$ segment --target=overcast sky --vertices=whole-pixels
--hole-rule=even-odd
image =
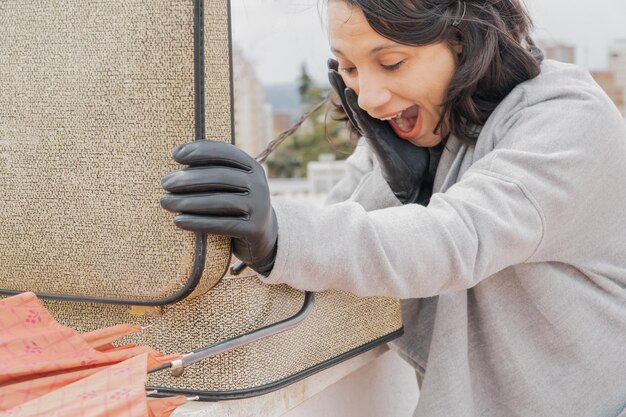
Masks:
[[[245,56],[255,64],[261,81],[265,84],[271,84],[294,81],[298,76],[302,62],[306,62],[307,68],[314,79],[325,83],[326,75],[326,59],[331,56],[325,31],[318,13],[318,0],[231,0],[234,43],[240,46]],[[591,70],[606,68],[609,45],[617,39],[626,39],[626,0],[525,0],[535,24],[534,38],[570,43],[576,46],[577,63]]]

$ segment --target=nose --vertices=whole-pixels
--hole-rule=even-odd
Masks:
[[[361,75],[359,79],[357,95],[358,93],[358,101],[359,107],[366,111],[371,115],[380,114],[382,109],[384,109],[386,104],[391,100],[391,92],[381,81],[374,78],[364,77]]]

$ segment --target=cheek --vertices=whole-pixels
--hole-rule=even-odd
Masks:
[[[438,112],[446,97],[450,83],[452,79],[453,72],[443,71],[441,73],[435,74],[428,80],[426,84],[428,87],[425,94],[430,105]]]
[[[345,77],[342,77],[346,86],[346,87],[350,88],[355,91],[355,92],[358,96],[359,92],[359,87],[358,78],[356,77],[349,77],[343,76]]]
[[[435,109],[441,106],[446,97],[448,89],[456,70],[456,63],[451,51],[442,47],[438,53],[433,53],[431,64],[420,73],[423,75],[422,81],[425,87],[422,91],[426,90],[425,92],[428,101]],[[437,67],[437,71],[432,69]]]
[[[440,96],[442,101],[444,99],[450,85],[455,74],[456,70],[456,64],[453,58],[450,56],[447,61],[444,65],[442,65],[443,70],[439,74],[439,75],[435,81]]]

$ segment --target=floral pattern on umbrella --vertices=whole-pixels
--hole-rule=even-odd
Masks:
[[[89,416],[167,416],[178,406],[186,401],[183,396],[147,401],[145,391],[147,370],[179,358],[180,354],[164,355],[147,346],[137,346],[132,344],[116,347],[113,342],[122,337],[142,330],[139,326],[119,325],[82,334],[57,322],[33,293],[24,293],[0,300],[0,416]],[[86,406],[80,414],[74,414],[75,408]],[[133,414],[136,406],[139,414]]]

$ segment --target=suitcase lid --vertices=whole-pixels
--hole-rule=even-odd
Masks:
[[[230,141],[232,128],[228,2],[224,0],[207,2],[205,11],[202,0],[174,1],[102,0],[95,2],[68,0],[44,2],[6,1],[0,9],[0,130],[0,294],[32,291],[43,297],[125,304],[152,305],[168,304],[189,295],[202,280],[202,288],[208,289],[223,276],[231,258],[228,238],[195,234],[174,227],[171,214],[160,207],[161,179],[165,173],[181,167],[170,158],[176,144],[205,137],[205,117],[213,138]]]

